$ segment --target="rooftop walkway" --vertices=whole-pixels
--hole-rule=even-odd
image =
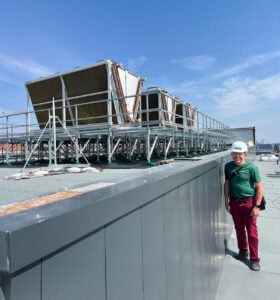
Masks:
[[[270,300],[280,300],[280,213],[280,168],[275,162],[255,161],[259,167],[262,178],[264,188],[264,192],[267,202],[266,210],[262,211],[258,220],[259,236],[259,252],[261,259],[261,272],[250,271],[248,263],[242,262],[235,259],[231,256],[237,253],[236,238],[234,230],[229,243],[222,277],[216,300],[240,300],[238,299],[248,300],[252,299],[257,300],[269,299]]]

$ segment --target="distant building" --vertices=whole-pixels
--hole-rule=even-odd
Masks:
[[[278,153],[279,155],[280,151],[280,144],[278,143],[276,144],[274,144],[274,149],[275,153]]]
[[[257,143],[256,146],[256,154],[271,154],[275,152],[274,145],[275,144],[263,144]]]

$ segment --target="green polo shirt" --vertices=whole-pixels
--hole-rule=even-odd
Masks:
[[[229,187],[230,195],[235,198],[249,197],[255,195],[255,191],[254,184],[262,181],[259,172],[258,167],[254,164],[247,162],[243,164],[241,169],[239,170],[237,175],[234,176],[230,179],[232,172],[240,168],[242,166],[236,164],[232,161],[225,164],[225,179],[230,180]]]

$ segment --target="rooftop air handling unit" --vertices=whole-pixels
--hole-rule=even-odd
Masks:
[[[61,120],[61,124],[58,123],[57,126],[66,126],[89,125],[121,125],[137,122],[137,112],[142,98],[138,95],[142,92],[143,79],[124,69],[121,65],[109,60],[97,62],[96,64],[84,67],[79,67],[67,72],[57,73],[51,76],[26,83],[26,87],[36,115],[40,128],[44,128],[48,121],[55,102],[55,115]]]
[[[166,90],[156,87],[148,88],[148,89],[142,93],[141,102],[141,109],[139,113],[139,118],[141,119],[143,126],[158,126],[167,128],[174,127],[181,129],[194,129],[195,125],[196,112],[197,112],[196,108],[187,103],[182,101],[177,97],[170,95]]]

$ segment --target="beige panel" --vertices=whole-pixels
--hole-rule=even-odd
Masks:
[[[79,70],[64,74],[61,75],[65,84],[67,99],[74,97],[79,97],[72,100],[65,104],[71,106],[66,108],[66,125],[71,126],[75,120],[71,120],[71,115],[75,117],[76,109],[77,108],[79,122],[77,123],[80,125],[96,123],[106,123],[108,114],[107,109],[107,103],[108,95],[107,91],[108,87],[107,68],[105,63],[104,65],[93,66],[86,69]],[[63,95],[62,91],[63,87],[61,82],[60,75],[54,77],[43,79],[39,81],[27,84],[27,88],[39,123],[42,129],[49,120],[49,112],[52,108],[52,99],[61,100],[56,102],[56,115],[62,121],[62,101]],[[85,96],[93,93],[102,93],[97,95]],[[116,117],[112,120],[116,122]],[[58,128],[61,124],[57,123]],[[43,104],[48,101],[50,103]]]

